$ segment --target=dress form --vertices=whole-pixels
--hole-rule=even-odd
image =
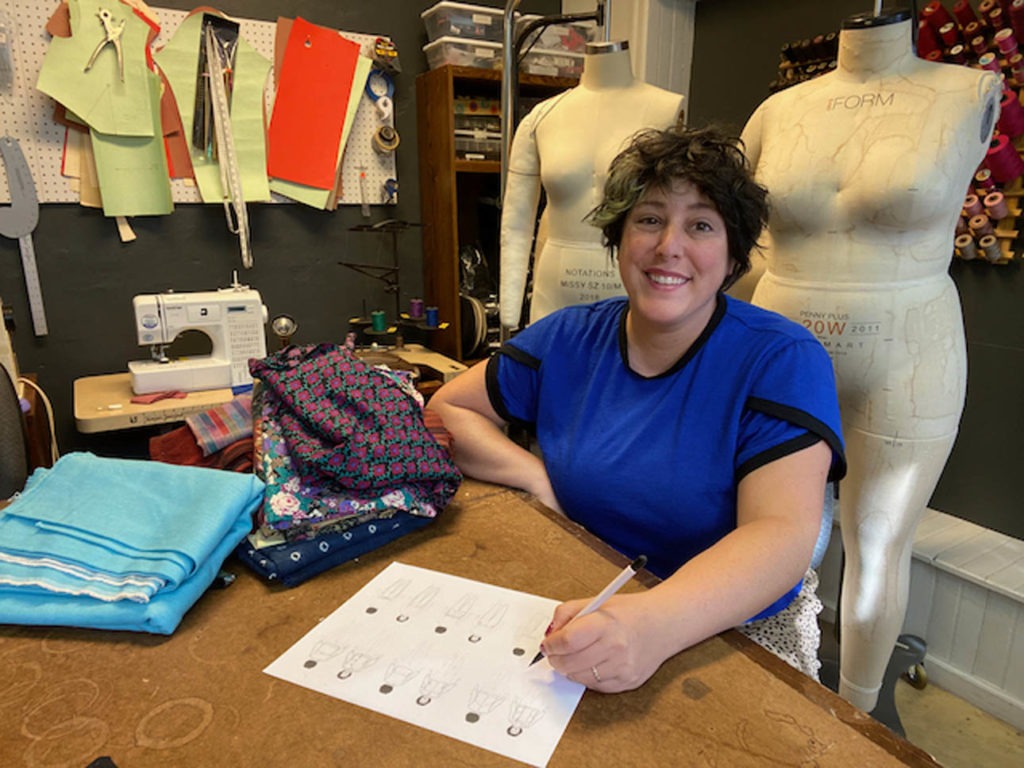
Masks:
[[[609,163],[636,131],[648,127],[666,128],[676,123],[682,112],[682,96],[635,79],[626,42],[588,43],[579,85],[538,105],[521,121],[511,147],[501,220],[500,287],[501,321],[504,327],[518,328],[532,252],[535,252],[530,322],[561,307],[624,294],[616,267],[601,242],[599,230],[583,221],[600,200]],[[542,188],[547,196],[535,249],[534,231]]]
[[[988,148],[1002,90],[998,77],[989,71],[923,61],[914,55],[908,12],[852,16],[842,26],[836,71],[773,95],[754,112],[742,135],[758,180],[769,188],[773,210],[766,241],[764,273],[755,285],[752,302],[778,311],[810,328],[829,351],[836,369],[849,470],[840,487],[839,506],[845,561],[840,610],[840,695],[866,712],[875,707],[886,667],[906,614],[913,535],[952,448],[966,396],[966,348],[958,293],[948,274],[955,226],[970,180]]]

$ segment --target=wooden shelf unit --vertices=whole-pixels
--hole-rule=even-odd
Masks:
[[[438,307],[440,322],[448,327],[434,332],[429,343],[432,349],[463,362],[459,254],[460,245],[478,243],[483,225],[477,211],[480,198],[497,197],[500,183],[500,161],[457,159],[455,151],[455,125],[454,102],[457,95],[500,99],[502,73],[494,70],[447,65],[421,74],[416,81],[421,210],[423,230],[425,305]],[[522,74],[519,79],[519,98],[547,98],[576,85],[576,79]],[[486,253],[496,280],[498,268],[498,253]],[[498,232],[489,235],[497,242]]]

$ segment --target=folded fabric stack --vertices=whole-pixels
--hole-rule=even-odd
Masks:
[[[418,393],[401,373],[367,365],[344,346],[326,345],[287,348],[263,360],[250,362],[250,371],[259,381],[254,398],[256,472],[266,482],[264,503],[257,515],[257,529],[235,552],[266,579],[292,586],[429,523],[448,503],[461,484],[461,474],[435,436],[440,425],[428,425]]]
[[[251,394],[240,394],[227,403],[187,417],[183,426],[149,438],[149,454],[151,459],[167,463],[208,467],[248,473],[253,473],[253,419]]]
[[[263,483],[254,475],[136,460],[101,458],[88,453],[72,453],[64,456],[50,469],[36,469],[20,495],[0,513],[0,623],[73,626],[170,634],[214,579],[225,559],[251,528],[252,515],[262,500]]]

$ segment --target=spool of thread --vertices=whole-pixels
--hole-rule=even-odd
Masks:
[[[371,312],[371,326],[373,331],[382,333],[385,332],[387,325],[386,313],[382,310],[375,310]]]
[[[955,22],[951,21],[942,25],[938,31],[940,37],[946,47],[950,47],[959,42],[960,36],[960,31]]]
[[[969,194],[964,198],[963,209],[964,213],[967,218],[970,218],[984,213],[984,208],[982,202],[976,194]]]
[[[967,233],[956,237],[954,244],[956,254],[965,260],[972,260],[978,257],[975,239]]]
[[[963,44],[957,43],[948,49],[946,56],[946,61],[950,63],[963,65],[967,64],[967,59],[966,50]]]
[[[1019,178],[1024,172],[1024,164],[1015,148],[1006,134],[999,134],[992,139],[986,154],[985,163],[991,173],[991,177],[997,184],[1007,184]]]
[[[1011,72],[1013,83],[1019,87],[1024,85],[1024,55],[1018,51],[1008,58],[1007,62]]]
[[[968,0],[956,0],[952,7],[952,11],[953,15],[959,23],[961,27],[965,27],[971,23],[977,23],[977,16],[974,11]]]
[[[1008,57],[1018,50],[1018,43],[1012,28],[1005,27],[994,34],[994,40],[997,46],[1004,56]]]
[[[983,35],[979,34],[969,38],[971,48],[974,52],[975,55],[979,57],[987,53],[988,49],[987,41]]]
[[[942,3],[937,0],[933,0],[925,5],[921,12],[921,17],[924,19],[937,31],[945,24],[951,22],[952,19]]]
[[[996,186],[994,179],[992,177],[991,171],[987,168],[980,168],[975,174],[974,181],[979,193],[986,193],[989,191],[995,190]]]
[[[980,55],[978,59],[979,66],[995,73],[996,74],[1001,75],[1001,68],[994,53],[989,52]]]
[[[997,30],[1004,29],[1007,25],[1007,18],[1001,7],[994,7],[988,15],[988,19],[990,26]]]
[[[990,220],[988,216],[984,214],[979,214],[970,218],[968,224],[970,231],[976,238],[984,235],[993,234],[993,228]]]
[[[928,61],[937,63],[941,63],[944,59],[942,51],[940,49],[936,49],[930,51],[921,58],[923,58]]]
[[[422,299],[417,298],[410,299],[409,311],[411,319],[419,319],[423,318],[424,310],[424,303]]]
[[[961,234],[955,238],[954,244],[956,252],[960,257],[966,260],[974,260],[977,256],[976,244],[972,236],[968,234]]]
[[[1010,25],[1014,30],[1018,38],[1024,38],[1024,0],[1013,0],[1008,11],[1010,19]]]
[[[998,240],[994,235],[986,234],[978,240],[978,245],[981,249],[983,256],[989,261],[994,263],[1002,259],[1003,255]]]
[[[1009,209],[1005,199],[1005,195],[999,191],[995,191],[986,195],[983,202],[986,211],[991,220],[997,221],[1009,216]]]
[[[960,235],[970,233],[966,221],[962,215],[958,216],[956,225],[955,230],[955,235],[959,236]]]
[[[918,24],[918,33],[917,50],[918,54],[921,58],[925,58],[930,51],[941,50],[938,34],[932,26],[926,21],[922,19]]]
[[[1000,133],[1008,135],[1012,140],[1024,134],[1024,109],[1016,92],[1011,89],[1004,89],[1000,105],[1000,114],[998,120],[998,126]]]
[[[431,307],[426,307],[425,311],[426,315],[425,326],[432,328],[436,328],[439,324],[439,312],[438,307],[435,306]]]

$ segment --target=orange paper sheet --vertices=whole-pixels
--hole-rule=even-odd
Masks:
[[[271,177],[326,190],[333,189],[336,179],[338,151],[360,46],[340,35],[338,31],[315,25],[297,17],[292,24],[277,85],[277,90],[269,129],[268,172]]]

